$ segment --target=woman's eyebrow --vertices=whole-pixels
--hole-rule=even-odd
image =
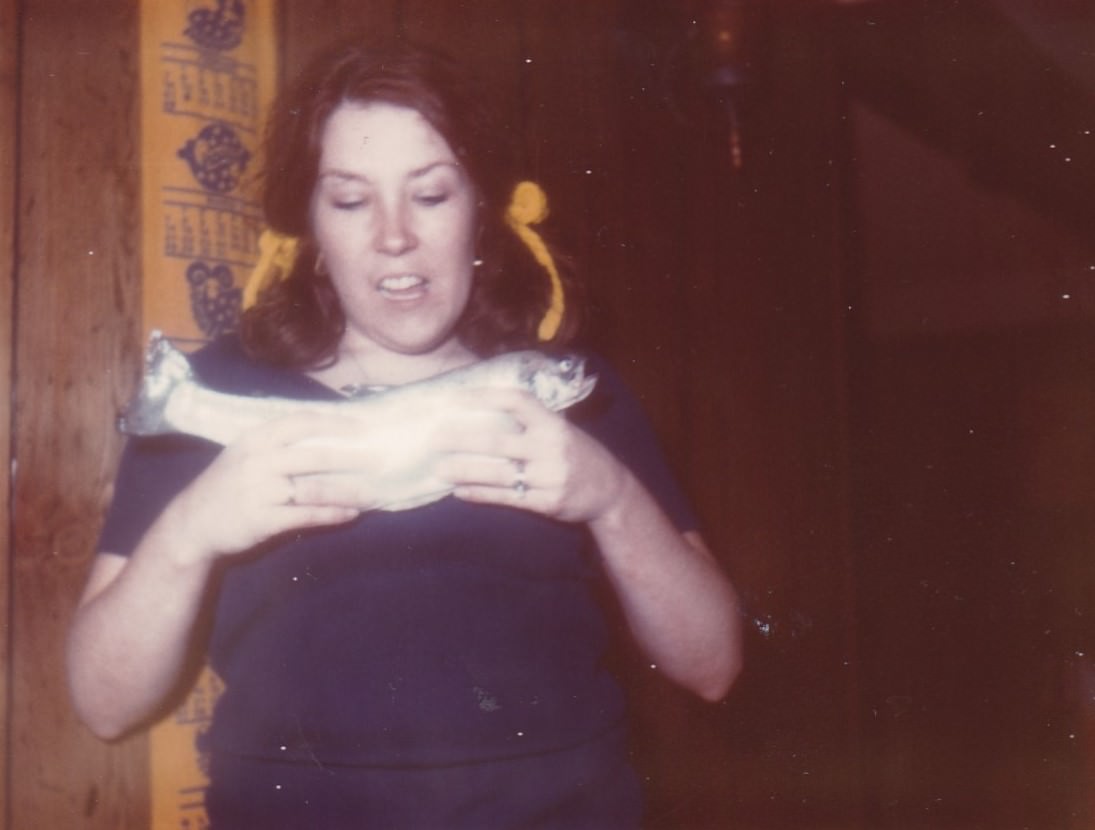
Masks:
[[[344,181],[370,183],[369,178],[362,174],[336,169],[320,171],[318,179],[334,179]]]
[[[407,178],[419,178],[440,167],[449,167],[459,171],[463,168],[455,161],[443,159],[428,164],[424,166],[411,171]]]
[[[372,184],[372,180],[366,174],[335,168],[320,171],[318,179],[332,179],[342,182]],[[463,169],[459,163],[453,160],[441,159],[411,170],[407,175],[407,179],[418,179],[439,168],[450,168],[458,172]]]

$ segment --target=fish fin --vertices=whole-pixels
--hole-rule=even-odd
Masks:
[[[171,344],[168,338],[157,329],[151,333],[145,355],[145,366],[140,389],[117,420],[119,432],[129,435],[151,435],[175,432],[165,417],[166,407],[171,396],[180,385],[190,381],[193,376],[188,358]]]

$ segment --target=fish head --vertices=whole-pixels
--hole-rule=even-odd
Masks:
[[[596,375],[586,374],[584,358],[574,354],[548,355],[538,352],[523,353],[521,369],[521,385],[533,394],[544,406],[555,411],[560,411],[585,399],[592,392],[597,380]]]

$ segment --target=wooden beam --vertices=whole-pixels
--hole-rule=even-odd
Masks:
[[[147,771],[143,740],[107,746],[79,725],[69,701],[62,657],[67,627],[86,574],[120,447],[112,422],[136,379],[120,367],[139,367],[139,208],[137,6],[132,0],[105,0],[91,4],[68,0],[21,0],[19,163],[17,239],[19,287],[16,293],[14,453],[18,463],[12,498],[12,617],[9,818],[12,827],[138,828],[147,826]]]
[[[0,805],[11,803],[7,790],[10,741],[8,731],[10,703],[9,691],[11,613],[10,604],[11,587],[10,583],[11,541],[9,508],[10,492],[11,407],[12,395],[12,300],[15,262],[14,225],[16,191],[17,113],[18,10],[16,0],[0,0]],[[0,827],[6,827],[6,808],[0,807]]]

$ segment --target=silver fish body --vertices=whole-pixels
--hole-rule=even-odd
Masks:
[[[358,474],[375,495],[377,509],[400,510],[432,502],[451,492],[451,486],[432,473],[439,456],[434,439],[451,424],[452,414],[466,390],[484,388],[527,390],[547,408],[560,412],[586,398],[594,388],[596,377],[586,373],[583,359],[575,356],[552,357],[533,350],[507,353],[418,382],[384,389],[343,401],[316,401],[234,395],[210,389],[196,380],[187,357],[158,332],[153,332],[146,353],[141,389],[119,419],[119,430],[128,435],[188,433],[226,446],[244,432],[274,419],[307,413],[333,413],[359,417],[363,428],[348,447],[369,460],[367,469]],[[514,429],[514,422],[507,414],[479,411],[475,426],[484,429]],[[345,440],[316,435],[311,442],[345,446]]]

